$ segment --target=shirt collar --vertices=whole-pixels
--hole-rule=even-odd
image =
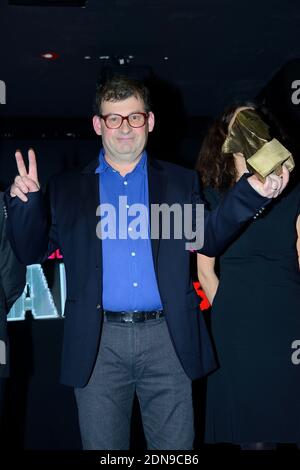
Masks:
[[[104,155],[104,151],[103,147],[102,147],[99,154],[99,164],[97,168],[96,169],[95,173],[103,173],[107,171],[115,171],[109,164],[106,160]],[[144,174],[145,174],[147,167],[147,153],[144,149],[140,160],[136,166],[129,174],[135,173]]]

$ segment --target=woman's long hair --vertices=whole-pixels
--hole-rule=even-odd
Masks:
[[[232,153],[222,153],[222,147],[228,132],[228,126],[237,108],[244,107],[249,107],[254,108],[262,118],[270,127],[270,135],[279,139],[284,146],[288,139],[284,132],[269,111],[261,106],[251,102],[247,102],[233,105],[227,108],[223,114],[213,123],[203,141],[197,162],[196,168],[199,172],[204,187],[210,186],[223,192],[233,186],[236,181],[238,175],[236,170],[234,157]]]

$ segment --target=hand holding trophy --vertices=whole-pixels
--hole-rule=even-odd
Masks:
[[[249,183],[257,190],[268,197],[275,197],[282,192],[286,184],[279,185],[276,181],[280,175],[285,181],[288,176],[287,169],[290,173],[295,165],[291,152],[282,145],[277,139],[271,138],[269,131],[269,127],[263,120],[254,108],[246,107],[242,108],[238,108],[231,120],[228,130],[228,134],[224,142],[222,149],[223,153],[240,153],[244,156],[248,170],[254,174],[258,180],[249,178]],[[274,188],[275,193],[271,194],[266,191],[266,187]],[[259,182],[263,183],[260,186]]]

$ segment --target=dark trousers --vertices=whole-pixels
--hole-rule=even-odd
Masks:
[[[193,449],[194,429],[191,381],[184,372],[172,345],[165,319],[149,320],[143,323],[133,323],[129,324],[104,322],[97,362],[88,384],[83,388],[76,388],[75,392],[78,409],[83,449],[92,449],[121,450],[129,448],[130,434],[130,425],[134,395],[136,393],[139,401],[144,431],[148,449],[172,449],[188,450]]]

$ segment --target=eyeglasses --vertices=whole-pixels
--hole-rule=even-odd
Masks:
[[[120,128],[123,123],[124,120],[127,120],[128,123],[131,127],[136,128],[143,127],[145,124],[146,120],[148,117],[148,113],[145,113],[140,112],[136,113],[132,113],[126,116],[123,116],[119,114],[114,114],[100,115],[100,119],[101,117],[105,122],[106,127],[110,129],[115,129]]]

